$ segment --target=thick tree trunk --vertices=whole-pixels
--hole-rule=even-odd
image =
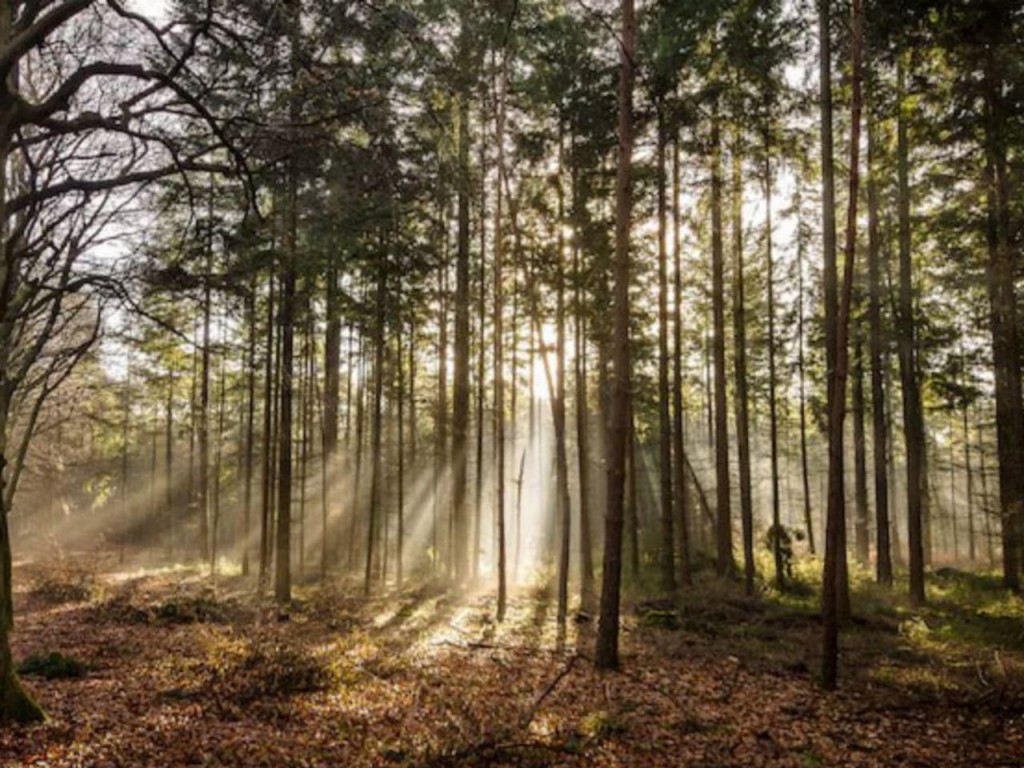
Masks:
[[[1003,582],[1007,588],[1019,593],[1021,587],[1021,530],[1024,526],[1024,414],[1021,398],[1022,393],[1017,301],[1015,289],[1016,261],[1012,245],[1007,159],[1007,130],[1002,82],[997,80],[994,53],[989,52],[985,68],[985,133],[986,155],[985,182],[988,213],[987,237],[989,254],[987,273],[994,372],[1000,515],[1002,526]]]
[[[618,102],[618,133],[619,147],[616,178],[616,211],[612,356],[613,360],[613,376],[607,452],[607,500],[601,600],[595,663],[602,669],[617,668],[619,661],[618,647],[619,633],[621,562],[626,450],[630,434],[630,311],[629,298],[632,197],[633,97],[635,39],[636,25],[633,0],[621,0],[620,76]]]

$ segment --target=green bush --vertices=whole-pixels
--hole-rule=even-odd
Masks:
[[[48,655],[40,654],[35,654],[26,658],[17,666],[18,674],[42,677],[48,680],[61,679],[70,679],[83,677],[86,670],[85,664],[79,659],[56,652],[52,652]]]

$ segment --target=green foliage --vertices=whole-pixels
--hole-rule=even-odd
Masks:
[[[679,629],[682,626],[678,612],[674,610],[666,610],[652,609],[642,613],[640,622],[642,626],[646,627],[673,630]]]
[[[585,716],[580,725],[580,729],[587,738],[595,742],[601,742],[625,734],[628,730],[626,725],[618,715],[605,711],[598,711]]]
[[[48,680],[61,679],[73,679],[83,677],[86,671],[86,666],[80,659],[54,651],[48,654],[32,654],[17,665],[17,672],[22,675],[38,676]]]

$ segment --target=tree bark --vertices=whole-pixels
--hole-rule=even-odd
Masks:
[[[714,438],[716,473],[717,518],[716,535],[717,556],[716,565],[719,576],[731,576],[735,571],[735,562],[733,554],[730,494],[725,333],[724,256],[723,251],[721,129],[717,100],[712,109],[711,126],[711,205],[712,227],[712,305],[713,323],[714,413],[715,421]]]
[[[911,242],[909,171],[908,110],[906,99],[906,53],[899,58],[897,96],[898,100],[897,153],[899,240],[899,313],[897,326],[906,448],[907,478],[906,482],[909,553],[909,583],[911,600],[916,606],[925,603],[923,514],[924,474],[924,425],[918,380],[914,334],[913,277]]]
[[[618,667],[621,561],[626,449],[630,434],[630,307],[629,302],[631,217],[632,211],[633,90],[636,22],[633,0],[621,0],[621,24],[618,108],[618,133],[619,147],[616,177],[616,206],[613,327],[613,355],[611,409],[608,432],[607,501],[600,614],[595,661],[599,669],[610,669]]]
[[[675,544],[672,463],[672,428],[670,408],[669,372],[668,249],[668,229],[667,176],[666,169],[668,136],[664,113],[665,109],[664,100],[661,96],[657,104],[657,208],[658,230],[658,406],[660,435],[659,446],[660,466],[659,471],[661,534],[659,553],[662,589],[670,593],[676,590],[674,542]]]
[[[834,326],[828,334],[834,345],[831,351],[835,367],[830,370],[829,391],[829,460],[826,547],[823,581],[822,613],[823,633],[822,682],[827,690],[835,689],[837,683],[839,623],[845,613],[843,587],[847,577],[843,569],[845,518],[843,480],[843,443],[848,357],[848,335],[855,271],[857,210],[859,187],[859,165],[861,102],[861,51],[863,32],[863,13],[860,0],[853,0],[851,10],[852,40],[851,44],[852,78],[849,187],[841,296],[838,284],[829,285],[830,280],[839,280],[834,269],[826,271],[826,294],[832,294],[836,300]],[[822,50],[822,122],[823,144],[831,150],[831,77],[829,31],[829,0],[823,0],[820,15]],[[830,220],[834,231],[834,206],[823,209],[827,228]],[[828,188],[833,187],[833,179],[827,176],[823,182],[826,189],[825,200],[830,197]]]
[[[888,475],[887,471],[888,433],[886,418],[885,371],[887,367],[887,355],[883,344],[881,307],[882,303],[881,263],[882,255],[879,225],[879,213],[876,128],[871,108],[871,92],[869,79],[868,99],[867,134],[868,157],[867,162],[868,223],[869,233],[868,253],[870,350],[874,490],[876,529],[876,578],[879,583],[889,587],[893,581],[893,568],[891,552]]]
[[[690,555],[690,534],[684,432],[685,417],[684,412],[682,370],[683,343],[682,334],[682,297],[681,188],[679,138],[677,133],[673,140],[673,225],[674,236],[673,259],[673,384],[672,388],[673,408],[673,423],[672,428],[676,514],[680,530],[680,581],[683,586],[692,586],[692,573]]]
[[[747,372],[747,325],[746,320],[742,209],[743,197],[741,131],[737,123],[735,130],[732,153],[732,195],[733,301],[732,306],[734,342],[734,354],[736,438],[737,443],[744,567],[744,588],[747,595],[752,595],[754,590],[755,568],[753,545],[753,507],[749,427],[749,402]]]

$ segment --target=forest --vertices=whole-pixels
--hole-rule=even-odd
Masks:
[[[694,766],[1021,766],[1024,762],[1024,317],[1016,290],[1024,287],[1024,2],[1020,0],[0,0],[0,766]]]

